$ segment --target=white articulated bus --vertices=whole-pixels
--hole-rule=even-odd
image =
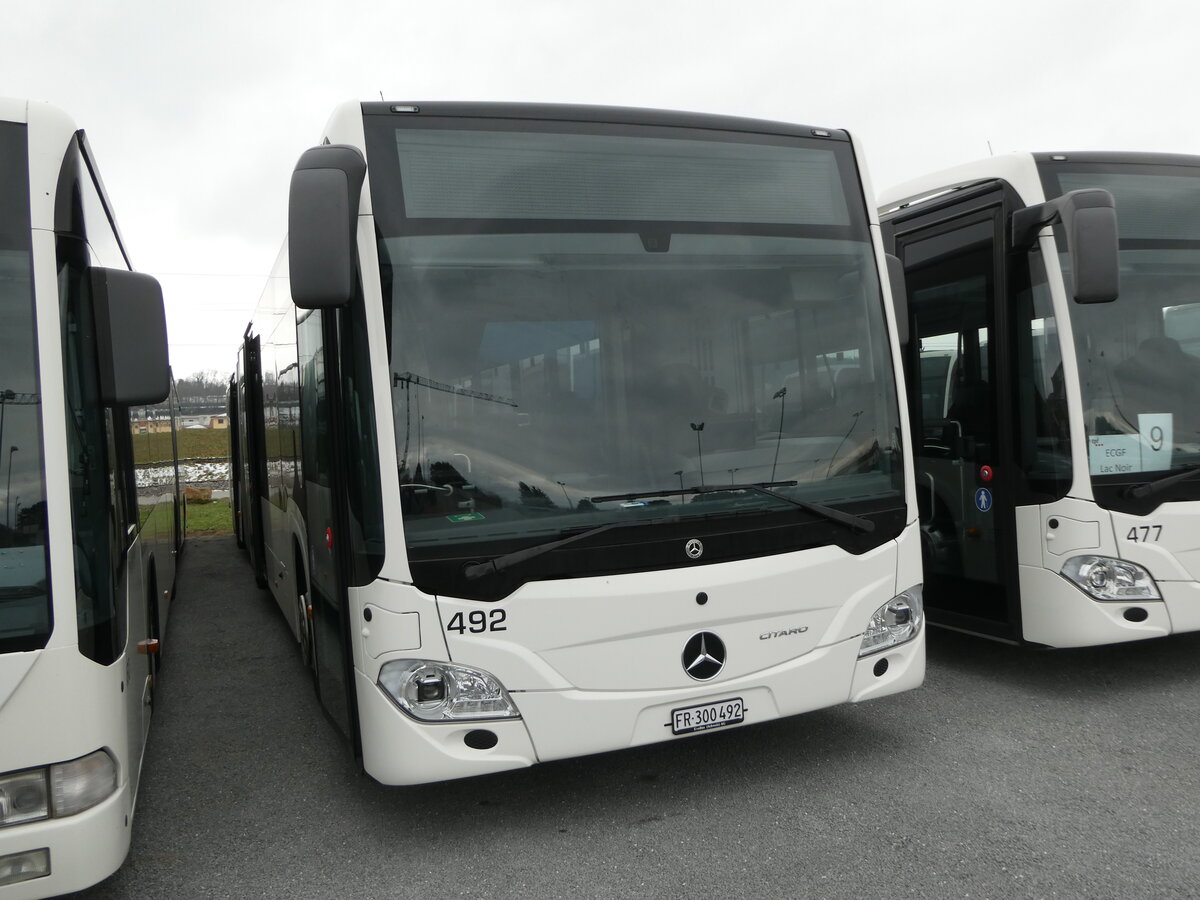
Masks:
[[[303,153],[292,179],[288,241],[243,342],[232,390],[239,537],[295,631],[323,704],[355,745],[367,773],[385,784],[419,783],[483,774],[784,716],[917,687],[924,675],[918,531],[886,267],[856,148],[846,132],[742,119],[627,109],[498,104],[351,103],[334,112],[323,145]]]
[[[880,198],[885,243],[904,264],[910,339],[906,357],[924,551],[926,605],[931,622],[1003,639],[1060,647],[1104,644],[1200,630],[1200,346],[1200,157],[1128,153],[1039,153],[992,158],[904,184]]]
[[[45,104],[0,99],[0,448],[0,773],[0,899],[59,895],[95,884],[116,870],[127,854],[141,762],[151,712],[158,646],[174,584],[175,560],[182,539],[162,296],[155,279],[132,272],[87,140],[65,114]]]

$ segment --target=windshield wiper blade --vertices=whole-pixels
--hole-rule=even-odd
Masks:
[[[747,491],[759,493],[788,503],[831,521],[869,533],[875,530],[874,521],[823,505],[787,497],[773,492],[768,488],[797,485],[796,480],[722,486],[698,486],[682,489],[658,490],[599,496],[588,498],[591,503],[624,501],[684,494],[702,494]],[[679,515],[661,517],[641,518],[603,524],[560,538],[497,557],[489,561],[469,565],[463,571],[465,579],[472,580],[500,572],[583,539],[614,529],[679,521]]]
[[[1182,471],[1151,482],[1141,484],[1127,489],[1126,496],[1136,499],[1142,499],[1155,496],[1170,487],[1200,475],[1200,465],[1196,465]]]
[[[613,522],[589,528],[572,535],[536,545],[497,557],[489,561],[470,565],[463,570],[464,576],[469,580],[476,580],[486,575],[496,574],[524,562],[588,537],[613,529],[638,525],[656,524],[676,520],[676,516]]]
[[[633,492],[618,494],[598,496],[588,498],[592,503],[625,501],[642,498],[666,497],[678,495],[723,492],[758,489],[785,486],[794,486],[798,483],[794,480],[786,481],[763,482],[751,485],[743,484],[738,484],[726,486],[701,486]]]
[[[869,519],[827,506],[781,495],[767,488],[779,483],[767,483],[762,486],[755,484],[747,484],[733,487],[733,489],[749,490],[781,500],[834,522],[858,529],[865,533],[873,532],[875,528],[875,523]],[[703,494],[727,489],[719,488],[705,488]],[[797,482],[791,482],[792,486]]]
[[[875,523],[869,519],[826,506],[785,496],[774,492],[769,488],[778,487],[792,487],[797,485],[796,480],[735,484],[724,486],[696,486],[680,489],[660,490],[601,496],[589,498],[594,503],[600,502],[623,501],[641,498],[661,497],[690,494],[703,494],[748,491],[759,493],[788,503],[831,521],[869,533],[875,529]]]

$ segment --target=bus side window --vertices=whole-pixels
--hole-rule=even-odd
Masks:
[[[97,347],[88,267],[94,264],[122,266],[125,261],[78,143],[73,143],[65,158],[60,175],[55,214],[60,309],[63,320],[63,371],[66,402],[68,475],[71,498],[75,553],[77,622],[80,653],[104,666],[118,659],[126,642],[124,598],[117,589],[124,553],[132,537],[129,526],[136,523],[136,495],[132,493],[132,450],[128,410],[105,409],[99,400]]]

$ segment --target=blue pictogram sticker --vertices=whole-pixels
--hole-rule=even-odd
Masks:
[[[993,503],[993,499],[990,491],[986,488],[979,488],[975,493],[974,499],[977,509],[982,512],[988,512],[991,508]]]

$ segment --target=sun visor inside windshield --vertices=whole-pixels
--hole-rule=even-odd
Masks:
[[[589,220],[749,222],[782,225],[845,226],[850,219],[833,150],[761,144],[600,135],[398,129],[396,136],[407,218],[527,220],[585,219]]]

